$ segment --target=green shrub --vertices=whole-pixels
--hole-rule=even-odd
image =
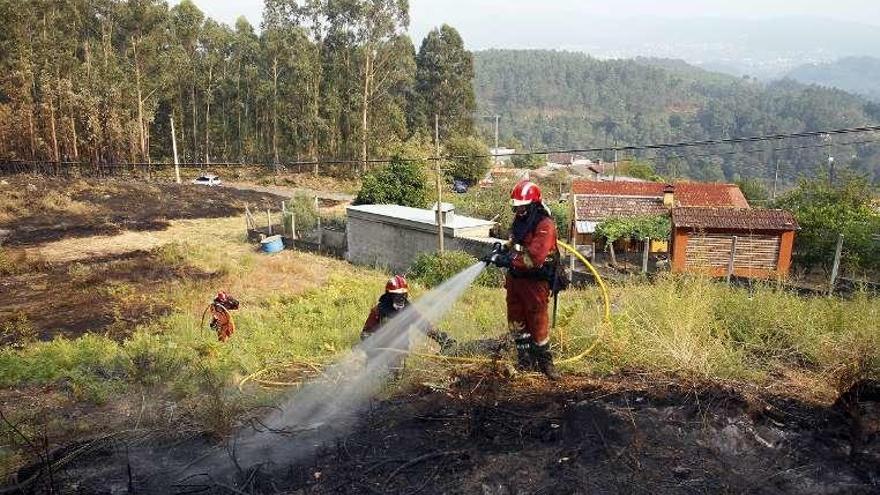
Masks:
[[[667,215],[658,215],[654,216],[645,216],[629,218],[611,218],[600,223],[596,228],[596,235],[611,242],[621,239],[665,239],[669,238],[671,230],[671,222]]]
[[[491,160],[488,156],[489,152],[488,147],[481,141],[474,137],[456,137],[449,140],[445,147],[448,155],[454,157],[448,165],[448,175],[455,179],[462,179],[475,183],[482,179],[490,168]]]
[[[558,239],[565,241],[569,238],[571,224],[571,207],[569,203],[552,202],[547,205],[551,211],[557,227],[557,231]]]
[[[814,179],[802,181],[798,187],[777,200],[775,206],[787,209],[794,214],[800,227],[795,238],[795,260],[807,268],[819,266],[828,267],[832,262],[839,234],[844,234],[844,247],[842,261],[844,269],[853,272],[880,271],[880,250],[874,236],[880,232],[880,215],[872,205],[874,191],[865,179],[854,176],[842,177],[833,187],[824,180]]]
[[[435,287],[462,271],[468,268],[478,261],[474,256],[462,251],[445,251],[442,256],[437,253],[424,253],[417,257],[408,270],[409,277],[430,288]],[[490,267],[477,277],[476,284],[488,287],[500,287],[503,282],[503,274],[496,268]]]
[[[514,167],[519,168],[536,169],[545,166],[547,163],[546,155],[537,155],[531,154],[529,155],[518,155],[511,157],[511,163]]]
[[[425,171],[427,164],[423,161],[406,161],[399,155],[394,157],[388,165],[369,172],[364,176],[361,189],[355,200],[355,204],[394,204],[419,208],[425,208],[429,203],[429,188]]]
[[[300,194],[293,197],[287,204],[288,213],[284,216],[283,221],[286,225],[290,226],[291,214],[295,215],[295,227],[298,232],[303,232],[310,231],[316,228],[319,214],[316,206],[314,197]]]

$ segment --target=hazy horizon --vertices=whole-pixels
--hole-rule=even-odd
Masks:
[[[447,23],[461,30],[465,39],[484,39],[469,30],[484,28],[494,22],[502,21],[510,28],[533,24],[539,20],[543,22],[569,22],[574,15],[588,23],[591,19],[608,20],[624,20],[654,17],[665,19],[700,19],[705,18],[737,20],[767,20],[785,17],[805,17],[849,22],[880,28],[880,2],[868,0],[842,0],[835,3],[831,13],[827,1],[805,0],[793,5],[789,2],[750,0],[742,0],[735,2],[708,2],[697,0],[673,0],[660,3],[649,0],[628,0],[625,10],[618,4],[588,0],[575,3],[564,0],[545,0],[541,2],[530,0],[410,0],[411,23],[409,31],[414,40],[419,40],[432,28]],[[263,0],[193,0],[202,10],[213,18],[231,25],[243,14],[257,28],[262,20]],[[502,48],[491,44],[486,46],[472,46],[471,49]],[[172,0],[170,4],[176,4],[180,0]]]
[[[880,56],[880,1],[840,0],[831,9],[827,1],[807,0],[796,3],[750,0],[731,2],[710,2],[695,0],[673,0],[661,3],[648,0],[635,0],[614,4],[590,0],[579,2],[548,0],[537,2],[530,0],[410,0],[410,35],[417,48],[428,31],[445,23],[455,27],[461,34],[468,49],[479,50],[494,48],[525,49],[552,49],[582,52],[601,58],[630,58],[640,56],[681,59],[705,68],[737,75],[750,75],[765,79],[780,78],[801,65],[827,62],[850,56]],[[231,25],[241,14],[259,28],[264,0],[194,0],[209,16]]]

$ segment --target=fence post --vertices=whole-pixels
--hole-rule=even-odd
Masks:
[[[839,234],[838,237],[833,264],[832,271],[829,283],[829,289],[828,294],[831,295],[833,294],[839,270],[840,263],[842,251],[844,236],[843,234]]]
[[[737,240],[737,236],[732,236],[732,240],[730,253],[727,270],[726,281],[729,285],[734,271],[736,248]]]
[[[179,163],[177,146],[175,129],[173,115],[170,120],[173,154],[175,170],[176,183],[181,185],[181,180]]]
[[[298,239],[297,238],[296,232],[295,215],[295,210],[291,209],[290,213],[291,217],[291,238],[294,240]]]
[[[286,213],[286,209],[285,202],[281,201],[281,222],[282,235],[287,238]]]
[[[273,235],[272,229],[270,208],[267,208],[267,220],[268,232],[269,236]]]
[[[644,245],[642,265],[642,273],[645,274],[648,272],[648,266],[651,238],[644,238]]]

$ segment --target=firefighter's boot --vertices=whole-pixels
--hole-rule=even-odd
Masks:
[[[535,368],[534,356],[532,351],[533,341],[530,334],[523,334],[513,340],[516,346],[517,356],[517,360],[516,367],[517,371],[524,372],[533,371]]]
[[[554,365],[552,354],[549,349],[549,342],[542,345],[533,344],[532,353],[535,364],[538,370],[545,374],[549,380],[553,381],[558,380],[560,376]]]

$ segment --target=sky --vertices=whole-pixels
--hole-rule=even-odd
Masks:
[[[704,17],[767,18],[783,16],[824,17],[880,26],[880,1],[874,0],[615,0],[410,0],[411,14],[411,34],[414,40],[420,40],[429,29],[445,22],[459,29],[465,40],[476,40],[480,46],[469,47],[475,49],[493,47],[491,31],[498,29],[515,29],[539,23],[550,25],[575,18],[583,20],[585,30],[593,19],[649,18],[654,17],[677,18]],[[239,15],[244,15],[256,26],[260,23],[263,0],[194,0],[201,9],[214,18],[232,25]]]

